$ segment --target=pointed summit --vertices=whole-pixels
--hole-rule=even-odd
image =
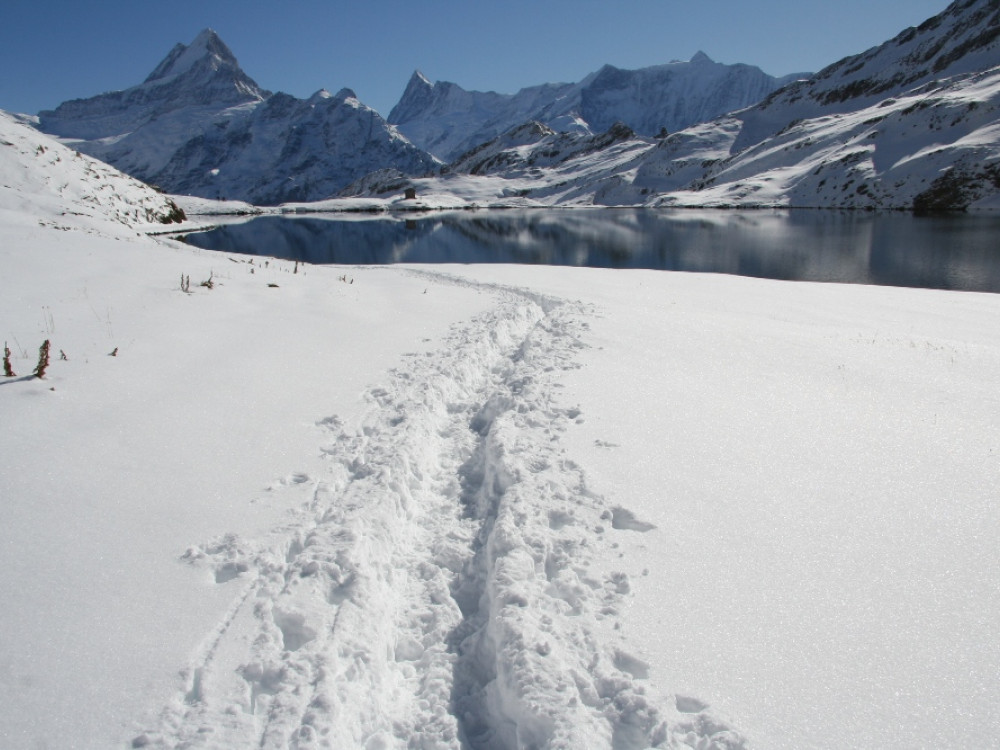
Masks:
[[[690,60],[690,63],[695,64],[714,63],[714,61],[704,52],[699,50]]]
[[[389,122],[395,124],[407,121],[413,117],[417,116],[431,105],[434,95],[435,86],[420,70],[414,70],[401,98],[391,111],[388,118]]]
[[[216,71],[222,68],[239,69],[238,63],[232,52],[213,29],[204,29],[189,45],[177,44],[166,57],[146,79],[145,83],[165,79],[185,73],[200,63]]]
[[[207,28],[200,32],[190,45],[177,44],[139,88],[170,86],[184,90],[195,98],[202,98],[204,103],[238,103],[249,100],[260,100],[269,95],[242,71],[235,56],[214,30]]]
[[[234,55],[213,30],[205,28],[189,45],[177,44],[143,83],[121,91],[110,92],[86,99],[66,101],[54,110],[39,113],[41,130],[52,134],[86,139],[101,138],[133,131],[154,118],[181,111],[191,106],[224,108],[264,100],[269,94],[241,70]]]

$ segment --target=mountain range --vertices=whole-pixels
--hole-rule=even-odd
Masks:
[[[189,46],[177,45],[143,83],[124,91],[68,102],[38,116],[38,128],[144,181],[176,194],[245,200],[259,205],[316,201],[347,194],[375,209],[399,200],[403,187],[416,188],[424,200],[413,205],[544,205],[772,206],[931,210],[1000,207],[1000,4],[995,0],[957,0],[941,13],[872,49],[834,63],[816,74],[775,79],[748,65],[720,65],[701,52],[690,60],[628,72],[608,65],[578,83],[533,86],[512,95],[467,91],[452,83],[431,83],[416,71],[387,121],[345,88],[335,95],[322,91],[305,100],[260,89],[214,32],[205,30]]]
[[[784,83],[749,65],[722,65],[700,53],[691,60],[631,71],[605,66],[576,84],[547,84],[526,88],[513,95],[468,91],[450,82],[431,84],[417,71],[387,122],[346,88],[334,95],[322,90],[306,100],[264,90],[242,70],[232,52],[213,30],[206,29],[189,45],[177,44],[142,83],[128,89],[68,102],[38,115],[38,128],[138,178],[173,193],[241,200],[263,205],[328,198],[352,182],[377,169],[390,168],[411,175],[423,175],[511,128],[539,118],[557,130],[593,135],[622,121],[643,135],[683,127],[758,101]]]
[[[262,205],[327,197],[378,167],[388,165],[419,175],[439,165],[435,159],[406,140],[374,110],[362,104],[351,90],[345,88],[334,95],[322,89],[306,100],[264,90],[242,71],[234,55],[213,30],[205,30],[189,45],[178,44],[141,84],[125,90],[67,102],[39,114],[39,128],[139,179],[173,193],[225,199],[238,199]]]
[[[449,162],[469,150],[530,120],[539,122],[558,132],[602,133],[620,121],[641,135],[653,136],[665,130],[672,132],[756,103],[785,84],[810,74],[795,74],[777,79],[748,64],[726,65],[712,61],[704,52],[698,52],[691,60],[627,71],[607,64],[578,83],[546,84],[525,88],[513,95],[468,91],[451,82],[430,83],[419,71],[414,72],[400,101],[392,110],[387,119],[415,144]]]
[[[423,195],[457,195],[474,205],[617,205],[663,207],[807,207],[928,211],[1000,208],[1000,4],[995,0],[957,0],[941,13],[866,52],[836,62],[815,75],[784,86],[756,104],[654,139],[616,127],[617,137],[556,132],[542,123],[514,128],[458,158],[441,177],[408,181]],[[385,174],[381,180],[371,176],[355,194],[384,201],[391,186],[403,184],[399,175]]]

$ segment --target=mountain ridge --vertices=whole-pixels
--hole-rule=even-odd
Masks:
[[[206,28],[188,45],[176,44],[143,82],[128,89],[70,101],[38,115],[39,129],[148,183],[168,191],[208,198],[233,198],[267,206],[293,200],[319,200],[329,196],[368,173],[387,166],[419,174],[435,169],[439,162],[410,143],[373,110],[360,102],[352,90],[344,88],[336,96],[322,90],[305,100],[263,89],[239,67],[236,57],[215,32]]]
[[[422,193],[438,196],[457,195],[468,203],[491,206],[604,205],[662,207],[799,207],[929,212],[1000,208],[1000,3],[996,0],[956,0],[938,15],[865,52],[842,59],[808,79],[789,84],[753,105],[655,139],[637,133],[623,140],[611,139],[604,148],[583,148],[564,134],[510,130],[453,164],[450,175],[410,182]],[[367,194],[377,199],[383,186],[372,180]]]
[[[687,62],[677,61],[630,71],[607,64],[575,83],[548,83],[522,88],[515,94],[469,91],[449,81],[432,82],[418,70],[413,73],[398,103],[391,110],[387,120],[420,147],[449,162],[466,151],[528,121],[538,121],[559,132],[578,132],[592,135],[603,132],[619,121],[643,135],[653,136],[663,129],[676,130],[755,103],[802,73],[776,78],[751,65],[717,63],[701,50]]]
[[[577,83],[555,83],[523,88],[515,95],[468,91],[450,82],[435,82],[416,70],[389,119],[406,121],[393,126],[346,88],[334,95],[322,89],[307,100],[261,90],[240,70],[231,52],[211,30],[172,50],[144,83],[129,90],[66,103],[40,117],[42,129],[70,109],[79,116],[78,129],[105,125],[104,136],[77,140],[78,148],[168,190],[212,198],[237,198],[264,205],[293,201],[308,203],[338,195],[377,199],[405,184],[447,198],[447,204],[512,205],[768,206],[930,210],[978,208],[1000,200],[1000,1],[956,0],[941,13],[860,54],[845,57],[808,78],[772,79],[751,66],[718,64],[701,50],[689,60],[630,71],[606,65]],[[225,90],[224,102],[212,105],[188,98],[185,83],[201,75]],[[689,94],[692,88],[712,89],[712,100],[726,113],[715,117]],[[699,122],[675,130],[666,126],[671,105]],[[781,82],[788,83],[744,107],[737,103]],[[411,141],[450,155],[447,167]],[[143,126],[125,132],[133,120]]]

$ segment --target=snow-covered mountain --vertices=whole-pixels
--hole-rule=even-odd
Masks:
[[[788,82],[809,74],[798,74],[777,79],[750,65],[727,65],[714,62],[702,51],[687,62],[676,62],[635,70],[626,70],[607,65],[575,84],[555,83],[525,88],[511,95],[465,90],[453,82],[431,82],[418,71],[414,73],[399,103],[390,111],[389,120],[417,145],[448,161],[467,151],[527,121],[538,121],[558,132],[601,133],[620,121],[644,136],[680,129],[758,102]]]
[[[637,188],[649,194],[669,193],[653,200],[657,204],[771,204],[873,208],[959,208],[990,203],[1000,189],[1000,7],[996,0],[957,0],[940,14],[877,47],[835,63],[808,80],[791,84],[753,107],[669,138],[641,162],[630,182],[633,199]]]
[[[155,223],[170,223],[183,220],[183,213],[171,199],[108,165],[70,149],[0,110],[0,214],[6,224],[35,224],[102,234],[135,235],[135,230]]]
[[[274,94],[238,117],[221,117],[179,148],[152,180],[174,192],[206,197],[244,200],[261,205],[271,205],[289,201],[313,201],[331,196],[351,182],[379,168],[390,167],[412,174],[422,174],[439,166],[435,160],[394,131],[376,111],[361,103],[349,88],[332,95],[322,90],[305,101],[283,93]]]
[[[44,132],[62,137],[86,140],[95,140],[127,135],[164,116],[175,118],[183,110],[194,116],[260,102],[271,94],[262,89],[241,70],[232,52],[213,31],[206,29],[200,33],[190,45],[177,44],[142,84],[120,91],[109,92],[89,98],[68,101],[51,111],[39,113],[40,127]]]
[[[419,175],[437,166],[434,159],[407,141],[376,112],[360,102],[348,88],[333,96],[322,90],[307,100],[263,90],[241,70],[231,51],[212,30],[204,30],[189,46],[177,45],[143,83],[129,89],[65,103],[39,115],[39,129],[69,141],[73,147],[101,159],[146,182],[176,193],[244,200],[264,205],[293,200],[318,200],[329,196],[349,183],[378,168],[391,167]]]
[[[873,49],[837,62],[809,79],[791,83],[753,106],[656,138],[641,135],[597,141],[596,148],[579,148],[581,135],[556,134],[543,124],[514,128],[460,158],[440,180],[411,181],[421,194],[452,194],[478,205],[778,206],[932,210],[1000,207],[1000,5],[994,0],[957,0],[940,14]]]

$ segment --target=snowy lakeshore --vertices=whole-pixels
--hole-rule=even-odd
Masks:
[[[145,233],[166,200],[91,161],[3,120],[0,168],[0,320],[15,376],[0,379],[0,493],[7,515],[0,531],[0,744],[5,747],[700,748],[988,747],[1000,732],[1000,396],[1000,295],[760,280],[724,275],[516,266],[324,267],[205,251]],[[43,379],[31,377],[45,339],[52,355]]]

